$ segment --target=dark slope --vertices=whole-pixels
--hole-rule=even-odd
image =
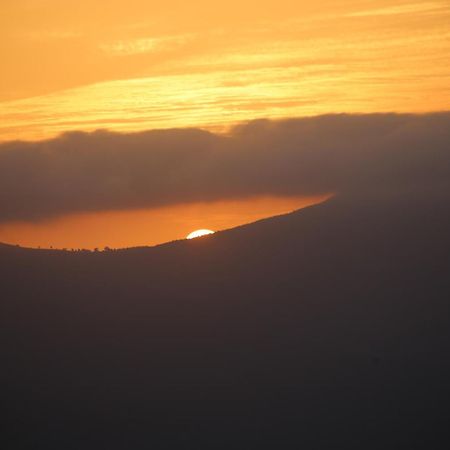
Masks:
[[[92,254],[26,250],[13,247],[0,248],[2,283],[1,341],[3,402],[6,430],[2,435],[7,449],[120,449],[233,448],[376,449],[449,448],[450,381],[450,209],[445,198],[412,199],[408,198],[365,198],[340,199],[193,241],[183,241],[152,248]]]

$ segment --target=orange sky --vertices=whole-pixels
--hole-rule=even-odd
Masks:
[[[325,200],[327,196],[306,197],[297,197],[285,198],[265,197],[246,199],[239,201],[226,201],[206,203],[196,203],[148,210],[118,211],[95,213],[75,214],[60,218],[43,221],[38,223],[16,222],[0,224],[0,242],[19,243],[26,247],[82,248],[93,249],[108,246],[112,248],[152,245],[184,238],[192,231],[203,228],[217,231],[252,222],[264,218],[289,212]]]
[[[447,109],[450,102],[448,75],[450,56],[450,3],[446,0],[428,1],[408,0],[326,0],[322,2],[274,0],[255,2],[233,0],[225,2],[186,1],[16,0],[4,0],[0,9],[0,56],[3,68],[0,74],[0,140],[41,138],[52,136],[68,129],[92,130],[98,128],[125,130],[195,126],[221,128],[232,123],[259,117],[289,117],[335,112],[372,112],[377,111],[420,112]]]
[[[92,130],[100,128],[123,131],[193,126],[221,130],[239,122],[257,118],[280,118],[340,112],[423,112],[449,109],[450,101],[449,75],[450,61],[450,5],[448,0],[323,0],[319,2],[278,0],[212,2],[208,0],[179,1],[115,0],[3,0],[0,7],[0,141],[20,139],[32,140],[52,137],[68,130]],[[89,219],[91,229],[84,241],[72,231],[87,218],[66,218],[49,226],[57,246],[94,246],[93,238],[105,230],[105,216],[98,215],[98,220]],[[137,224],[125,226],[134,236],[124,240],[111,237],[111,246],[151,242],[170,237],[153,231],[147,242],[137,223],[147,223],[142,214],[157,214],[148,212],[111,213],[107,223],[116,223],[117,230],[133,216]],[[0,227],[0,239],[45,246],[49,238],[42,225],[14,226],[8,224]],[[292,199],[265,200],[265,215],[281,212],[279,205],[285,204],[287,210],[294,209]],[[250,215],[242,214],[242,220],[222,221],[218,227],[223,228],[247,221],[260,207],[243,200],[241,205]],[[213,227],[202,221],[215,220],[217,210],[211,205],[210,213],[202,212],[199,227]],[[176,215],[188,224],[194,216],[183,205]],[[192,227],[188,225],[169,235],[175,239],[190,231]],[[228,208],[222,204],[220,214]]]

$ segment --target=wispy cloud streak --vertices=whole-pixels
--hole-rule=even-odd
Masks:
[[[133,39],[129,40],[121,40],[110,43],[101,44],[100,49],[106,53],[113,56],[125,56],[156,52],[165,51],[179,47],[190,41],[194,36],[187,34],[185,35],[169,36]]]

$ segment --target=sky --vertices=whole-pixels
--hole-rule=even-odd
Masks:
[[[446,0],[428,1],[395,0],[324,0],[320,2],[276,0],[211,2],[195,1],[3,0],[0,6],[0,181],[0,241],[32,246],[83,247],[150,245],[186,236],[193,228],[222,229],[295,209],[322,200],[348,186],[332,177],[324,184],[322,173],[340,173],[343,160],[355,164],[343,145],[362,144],[360,132],[379,140],[379,126],[392,147],[389,133],[401,133],[413,123],[439,132],[441,147],[447,116],[430,113],[450,110],[450,2]],[[336,144],[343,156],[316,156],[305,157],[304,138],[319,146]],[[309,126],[317,127],[316,134],[302,135]],[[333,120],[347,132],[339,133]]]

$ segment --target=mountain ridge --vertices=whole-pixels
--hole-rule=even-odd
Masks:
[[[180,241],[156,247],[95,253],[22,250],[0,253],[2,297],[0,320],[2,361],[8,369],[0,375],[0,381],[6,389],[7,431],[3,438],[8,448],[77,449],[180,448],[286,448],[331,449],[340,446],[351,449],[446,448],[448,442],[450,353],[450,283],[448,276],[450,253],[450,209],[441,196],[420,198],[410,196],[369,199],[362,197],[341,197],[289,214],[190,241]]]

